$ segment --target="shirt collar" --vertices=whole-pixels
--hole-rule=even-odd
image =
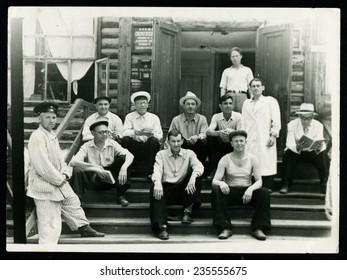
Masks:
[[[244,67],[241,63],[239,69]],[[238,68],[236,68],[232,65],[230,68],[236,69]]]
[[[262,101],[264,98],[264,97],[262,94],[258,99],[258,101]],[[251,102],[255,102],[254,99],[254,97],[252,97],[251,100]]]
[[[146,118],[147,114],[147,111],[145,114],[141,115],[136,111],[134,111],[135,115],[135,117],[136,119],[141,118],[147,119]]]
[[[229,120],[233,120],[233,111],[232,111],[230,119],[228,120],[225,118],[223,112],[220,114],[222,114],[221,117],[222,115],[222,120],[224,120],[228,122]]]
[[[198,120],[198,115],[196,112],[195,115],[193,119],[191,120],[194,120],[196,123]],[[188,123],[188,120],[185,114],[185,113],[182,114],[184,121],[187,121]]]
[[[50,140],[54,140],[58,138],[57,137],[54,131],[52,130],[50,133],[49,131],[45,129],[44,129],[40,124],[39,129],[45,133]]]
[[[100,118],[104,118],[109,119],[110,115],[110,114],[109,110],[106,115],[102,116],[98,114],[100,113],[96,112],[97,116],[96,118],[99,119]]]
[[[112,146],[112,144],[109,138],[108,137],[105,141],[105,143],[102,149],[108,146]],[[95,149],[99,149],[98,148],[95,143],[93,138],[91,141],[90,139],[91,145],[90,143],[90,147],[94,147]]]
[[[168,148],[168,156],[170,157],[174,157],[174,155],[171,150],[171,148]],[[176,154],[184,158],[183,149],[181,148],[178,154]]]

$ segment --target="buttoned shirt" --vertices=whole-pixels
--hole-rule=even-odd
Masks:
[[[56,135],[53,131],[50,132],[41,126],[40,127],[31,134],[28,144],[28,149],[30,160],[29,164],[27,196],[31,197],[35,199],[56,201],[60,201],[75,194],[74,193],[71,187],[67,182],[61,186],[65,179],[64,173],[68,177],[70,177],[72,173],[71,167],[66,165]]]
[[[247,92],[249,83],[254,77],[252,71],[249,67],[243,66],[242,63],[238,69],[233,66],[224,70],[222,74],[220,85],[220,87],[226,89],[227,91],[229,90],[238,92],[241,91]]]
[[[118,134],[117,135],[121,136],[123,129],[123,125],[121,119],[115,114],[111,112],[108,112],[105,116],[101,116],[96,112],[90,116],[86,119],[84,124],[82,133],[83,141],[90,140],[94,138],[90,131],[90,125],[97,121],[107,120],[108,122],[108,130],[111,132],[115,132]]]
[[[223,114],[223,112],[219,113],[213,115],[211,122],[208,128],[208,130],[213,130],[211,131],[218,130],[224,130],[228,128],[235,130],[237,130],[241,129],[241,119],[242,115],[240,113],[232,111],[231,117],[227,121],[225,118]]]
[[[163,136],[163,134],[159,117],[153,113],[147,112],[143,115],[141,115],[136,111],[134,111],[126,115],[126,117],[124,123],[123,131],[122,136],[124,137],[128,136],[133,138],[135,141],[139,141],[140,143],[140,136],[135,135],[135,130],[149,129],[153,129],[154,137],[158,139],[159,141]]]
[[[296,145],[298,141],[304,134],[304,129],[302,125],[301,120],[300,118],[297,118],[288,123],[287,128],[286,149],[289,149],[294,152],[298,154],[301,153],[296,149]],[[307,132],[305,135],[313,140],[322,139],[324,138],[324,128],[322,124],[318,121],[314,119],[312,119]],[[322,148],[320,152],[326,149],[326,145],[324,142]],[[306,149],[301,150],[304,151],[308,149]]]
[[[192,136],[197,135],[198,135],[200,139],[205,139],[206,137],[206,133],[208,126],[207,120],[206,117],[200,114],[196,113],[193,119],[189,121],[184,113],[183,113],[179,115],[173,118],[173,119],[170,126],[169,131],[175,129],[179,130],[182,134],[183,138],[188,139]]]
[[[102,166],[103,167],[107,167],[111,165],[114,161],[116,157],[121,155],[125,155],[130,152],[122,147],[119,143],[113,140],[108,138],[105,142],[104,146],[100,149],[96,146],[94,140],[91,140],[83,145],[81,147],[77,154],[72,158],[70,164],[72,164],[76,161],[82,161],[90,163],[94,165]]]
[[[173,184],[182,182],[187,175],[190,170],[198,177],[202,175],[204,171],[204,167],[202,163],[198,160],[196,155],[193,151],[181,148],[178,154],[176,155],[173,154],[170,148],[168,149],[159,151],[156,156],[155,163],[153,168],[152,181],[154,182],[159,180],[163,183],[173,183]]]

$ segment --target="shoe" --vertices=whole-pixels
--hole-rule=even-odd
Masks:
[[[124,196],[119,196],[117,199],[117,203],[124,207],[129,205],[129,203],[125,198]]]
[[[79,228],[79,232],[81,233],[81,237],[104,237],[105,235],[104,233],[100,232],[97,231],[90,227],[90,225],[86,225]]]
[[[254,231],[253,230],[252,235],[255,239],[263,241],[266,240],[266,236],[263,232],[262,230],[258,229]]]
[[[288,185],[283,185],[279,192],[282,194],[284,194],[288,193]]]
[[[232,230],[230,229],[225,229],[219,234],[218,238],[221,239],[228,239],[231,235],[232,237]]]
[[[180,221],[184,224],[191,224],[193,221],[192,214],[186,211],[185,210],[183,217],[182,216],[182,221]]]
[[[162,240],[168,240],[169,238],[169,234],[167,230],[167,228],[168,227],[164,226],[161,228],[160,229],[157,237]]]

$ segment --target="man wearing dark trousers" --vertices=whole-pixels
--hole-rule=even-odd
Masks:
[[[210,125],[206,133],[209,146],[209,155],[210,167],[212,171],[212,178],[217,167],[219,161],[224,155],[233,151],[232,147],[229,140],[229,134],[233,131],[241,129],[241,114],[237,112],[233,111],[233,99],[230,94],[226,94],[221,96],[219,100],[219,107],[222,112],[213,115]]]
[[[153,183],[150,190],[150,215],[152,230],[156,233],[158,238],[164,240],[169,239],[167,227],[167,214],[166,205],[179,204],[183,204],[183,214],[182,223],[189,224],[193,222],[192,214],[194,209],[200,206],[199,198],[201,189],[201,176],[204,170],[202,163],[198,160],[196,154],[190,150],[182,149],[183,139],[181,132],[177,130],[171,130],[168,134],[168,141],[170,148],[165,150],[159,151],[156,156],[156,160],[153,169],[152,179]]]
[[[182,134],[184,140],[182,148],[187,149],[194,151],[198,158],[200,162],[204,164],[206,159],[208,155],[208,148],[206,136],[208,125],[206,117],[202,115],[197,113],[196,111],[201,104],[201,100],[192,92],[188,91],[185,96],[182,97],[179,102],[184,111],[183,113],[173,118],[169,130],[179,130]]]
[[[127,114],[124,122],[123,133],[122,146],[130,151],[135,157],[135,162],[145,162],[146,170],[145,169],[146,177],[152,173],[156,153],[160,150],[160,141],[163,136],[160,120],[158,116],[147,111],[151,98],[149,93],[144,91],[140,91],[132,94],[130,98],[135,107],[135,111]]]
[[[244,204],[253,206],[255,210],[251,223],[251,235],[258,240],[267,240],[264,231],[271,229],[270,210],[270,195],[267,189],[262,188],[262,180],[259,165],[257,158],[253,155],[245,152],[247,133],[241,129],[230,133],[230,141],[234,151],[224,156],[220,161],[215,175],[212,182],[212,205],[214,212],[213,225],[221,230],[218,239],[228,239],[232,234],[232,225],[230,218],[228,206],[235,205],[242,205]],[[252,174],[254,178],[254,183],[252,183]]]
[[[125,197],[125,193],[130,186],[127,182],[128,178],[128,168],[133,161],[134,156],[127,150],[121,147],[120,144],[108,137],[108,121],[97,121],[90,126],[90,130],[93,136],[93,139],[83,145],[75,156],[71,160],[70,165],[75,168],[73,170],[73,175],[71,179],[71,183],[77,195],[82,198],[83,194],[85,188],[98,189],[105,189],[117,186],[117,203],[123,206],[127,206],[129,204]],[[110,170],[115,180],[114,184],[110,182],[105,182],[105,170]]]
[[[292,183],[292,177],[295,167],[298,162],[310,162],[318,169],[318,173],[320,178],[321,190],[322,194],[326,192],[326,186],[328,175],[328,160],[326,152],[326,145],[324,141],[320,142],[315,146],[310,148],[308,142],[304,140],[300,140],[304,135],[313,140],[324,140],[323,129],[323,125],[318,121],[313,118],[318,114],[315,113],[313,104],[309,103],[302,103],[298,112],[295,113],[300,117],[288,123],[287,128],[286,149],[283,158],[282,188],[280,189],[280,193],[285,194],[289,191],[289,188]]]

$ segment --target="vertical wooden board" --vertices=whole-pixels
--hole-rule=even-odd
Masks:
[[[119,30],[120,34],[119,41],[119,55],[118,60],[119,64],[118,73],[118,86],[117,107],[117,113],[123,117],[129,112],[130,108],[130,89],[131,67],[131,18],[120,18],[119,25]]]

